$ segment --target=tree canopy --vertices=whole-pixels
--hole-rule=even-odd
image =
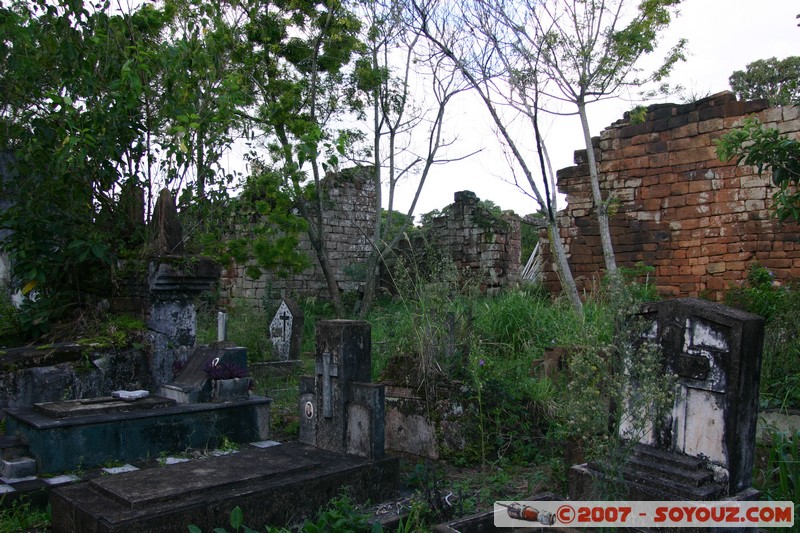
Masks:
[[[767,59],[758,60],[748,64],[744,70],[735,71],[729,78],[730,86],[740,100],[767,99],[771,106],[800,105],[800,56],[791,56],[780,60],[774,57]]]

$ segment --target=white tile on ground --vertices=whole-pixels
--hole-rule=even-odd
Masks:
[[[264,440],[266,441],[253,442],[249,444],[251,445],[260,448],[266,448],[279,445],[282,443],[276,441],[270,440]]]
[[[62,484],[75,482],[81,479],[77,476],[73,475],[62,475],[49,478],[43,478],[43,481],[49,485],[58,485]]]
[[[181,463],[190,461],[191,459],[183,457],[167,457],[163,459],[163,464],[165,465],[169,465]]]
[[[140,469],[134,466],[129,464],[124,465],[119,467],[103,468],[103,471],[109,474],[116,474],[135,471]]]
[[[25,476],[27,477],[13,478],[0,477],[0,481],[1,481],[8,484],[17,483],[21,482],[34,480],[37,479],[36,476]]]
[[[212,456],[216,457],[228,455],[238,453],[238,451],[236,450],[222,450],[216,449],[218,450],[213,450],[211,453]]]
[[[14,488],[8,485],[4,485],[0,484],[0,494],[4,494],[12,492],[16,492]]]

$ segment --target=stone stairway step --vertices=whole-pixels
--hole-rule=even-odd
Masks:
[[[676,467],[672,464],[666,463],[655,462],[644,457],[634,455],[628,459],[627,464],[629,468],[640,472],[644,475],[652,474],[658,477],[670,479],[687,485],[699,487],[707,483],[713,482],[713,473],[701,466],[697,468]]]
[[[663,464],[668,464],[675,467],[691,470],[696,470],[703,467],[705,461],[699,458],[658,449],[647,445],[637,444],[634,448],[634,455],[652,462]]]
[[[638,485],[640,489],[647,493],[651,493],[659,499],[669,500],[676,499],[707,501],[716,499],[720,497],[724,494],[724,487],[715,483],[710,483],[700,486],[693,486],[667,480],[626,467],[622,469],[622,476],[629,482]]]

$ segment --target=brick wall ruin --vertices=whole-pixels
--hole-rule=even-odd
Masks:
[[[482,291],[491,293],[519,278],[520,262],[520,219],[510,213],[497,218],[483,207],[475,194],[469,191],[455,193],[455,202],[442,210],[442,215],[435,218],[425,234],[428,242],[454,260],[460,271],[479,283]],[[324,183],[327,196],[324,218],[327,223],[329,258],[342,291],[359,291],[364,284],[370,247],[368,236],[371,231],[371,216],[375,200],[375,193],[370,169],[349,169],[334,177],[328,177]],[[236,265],[224,272],[221,284],[221,295],[224,300],[245,300],[257,305],[271,304],[282,296],[314,296],[324,299],[328,298],[327,286],[315,254],[306,235],[302,235],[299,247],[312,261],[312,267],[301,273],[284,279],[277,278],[270,272],[265,272],[257,281],[246,276],[247,264]]]
[[[370,167],[343,170],[336,174],[328,174],[322,183],[324,193],[323,218],[326,224],[328,257],[340,289],[344,291],[356,291],[363,285],[366,274],[366,262],[370,252],[369,237],[372,233],[372,216],[376,198]],[[312,266],[301,273],[285,278],[278,278],[271,272],[264,272],[259,279],[250,279],[245,272],[248,265],[235,265],[223,273],[221,288],[223,298],[246,300],[259,306],[279,299],[283,296],[313,296],[328,299],[328,292],[321,266],[306,234],[301,234],[298,249],[309,257]]]
[[[601,188],[605,197],[612,195],[618,199],[610,225],[618,265],[631,267],[639,262],[655,267],[654,277],[662,296],[702,296],[720,300],[728,285],[745,279],[750,263],[757,262],[773,271],[778,280],[800,278],[800,227],[793,223],[781,223],[771,216],[772,195],[777,188],[771,183],[769,172],[759,177],[754,167],[718,161],[714,141],[741,122],[744,117],[754,115],[764,124],[796,138],[800,132],[800,107],[769,108],[766,101],[737,101],[733,93],[725,92],[688,104],[662,104],[649,106],[645,123],[631,124],[628,116],[606,128],[595,141],[595,152],[599,160]],[[584,150],[575,152],[575,166],[563,169],[557,175],[558,190],[566,195],[567,208],[559,212],[559,222],[573,273],[581,288],[590,288],[601,274],[603,262],[597,223],[593,210],[586,154]],[[556,291],[560,283],[548,255],[545,259],[544,282]]]
[[[478,197],[472,191],[461,191],[454,194],[454,203],[444,209],[442,216],[434,218],[427,233],[428,241],[451,257],[463,275],[479,281],[481,292],[492,293],[511,282],[519,280],[521,235],[519,216],[507,213],[498,218],[481,205]]]

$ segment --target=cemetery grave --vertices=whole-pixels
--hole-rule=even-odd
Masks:
[[[355,501],[408,502],[410,489],[435,513],[438,531],[480,531],[487,519],[486,513],[470,514],[512,494],[528,500],[545,491],[575,498],[592,493],[605,474],[601,458],[569,469],[568,485],[530,457],[535,453],[560,454],[536,424],[546,420],[534,404],[493,397],[508,392],[497,387],[489,356],[475,357],[466,341],[477,324],[470,313],[463,315],[426,310],[427,322],[420,327],[423,355],[407,353],[386,364],[384,376],[396,380],[391,384],[373,383],[373,335],[370,321],[316,319],[313,361],[300,352],[304,313],[296,303],[284,298],[270,324],[260,323],[273,348],[261,372],[283,375],[298,425],[297,442],[270,441],[272,400],[252,393],[247,350],[226,339],[230,322],[217,315],[217,341],[198,347],[194,297],[214,280],[215,270],[206,263],[166,257],[151,264],[148,283],[151,304],[147,338],[152,347],[143,364],[144,386],[96,393],[76,399],[47,399],[24,405],[8,404],[2,490],[13,494],[47,486],[53,513],[52,531],[182,531],[190,522],[206,530],[226,524],[232,508],[240,507],[250,524],[296,524],[336,497],[346,485]],[[640,315],[653,323],[648,337],[664,346],[667,371],[679,375],[679,387],[670,421],[653,421],[651,432],[626,460],[623,479],[613,479],[640,497],[708,499],[727,497],[749,499],[759,496],[751,485],[761,328],[758,317],[699,300],[677,300],[645,305]],[[504,467],[492,474],[485,431],[519,431],[519,426],[529,428],[497,451],[516,461],[517,476],[505,476]],[[401,467],[398,455],[418,463],[424,457],[467,463],[437,481],[436,465],[414,468],[409,489],[396,500]],[[554,380],[569,372],[570,351],[546,349],[544,371]],[[524,381],[539,382],[529,376],[532,360],[523,358]],[[497,407],[510,424],[504,427],[500,416],[480,411]],[[413,504],[396,505],[409,521]],[[309,376],[292,377],[304,360]],[[89,467],[92,473],[80,477],[68,472]],[[186,450],[207,450],[190,461]]]

